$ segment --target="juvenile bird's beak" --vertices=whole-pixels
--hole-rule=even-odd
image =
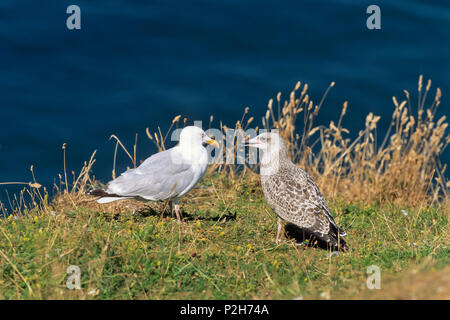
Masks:
[[[207,138],[206,143],[213,146],[217,148],[219,148],[219,143],[215,140],[211,138]]]
[[[257,139],[256,141],[256,136],[255,138],[248,140],[244,142],[244,146],[247,147],[253,146],[257,147],[258,143]]]

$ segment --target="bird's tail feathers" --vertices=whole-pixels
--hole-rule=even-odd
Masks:
[[[97,200],[97,203],[102,204],[104,204],[112,202],[119,200],[129,199],[132,197],[102,197]]]
[[[111,195],[104,190],[102,189],[94,189],[90,190],[86,193],[93,196],[104,197],[109,196],[113,196]]]
[[[348,251],[349,247],[347,246],[345,241],[342,237],[347,236],[346,232],[338,227],[333,226],[330,230],[329,234],[327,236],[327,242],[329,242],[334,246],[338,248],[338,250]]]
[[[99,197],[101,198],[97,199],[97,203],[102,204],[104,204],[112,202],[119,200],[128,199],[133,198],[131,197],[122,196],[115,194],[110,194],[104,190],[102,189],[96,189],[88,191],[88,194]]]

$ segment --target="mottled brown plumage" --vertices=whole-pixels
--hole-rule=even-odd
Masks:
[[[263,133],[248,142],[248,146],[254,146],[258,148],[262,151],[261,163],[261,183],[265,198],[268,204],[281,219],[291,223],[325,241],[341,248],[347,248],[341,237],[345,236],[345,232],[337,226],[331,214],[326,201],[322,195],[317,185],[307,172],[298,167],[289,159],[283,139],[277,133]],[[276,243],[278,243],[281,226],[280,219],[279,222]]]

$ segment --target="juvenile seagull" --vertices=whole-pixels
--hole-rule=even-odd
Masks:
[[[208,156],[206,148],[208,144],[217,147],[220,145],[215,140],[211,138],[200,128],[193,126],[188,126],[181,131],[179,144],[172,148],[155,154],[146,159],[138,168],[128,170],[115,179],[108,183],[106,190],[97,189],[90,192],[91,196],[92,195],[101,197],[96,201],[101,204],[112,202],[118,200],[134,198],[140,200],[149,200],[154,201],[171,199],[174,202],[176,215],[179,223],[181,222],[180,210],[178,202],[180,197],[189,192],[204,175],[208,165]]]
[[[282,226],[281,221],[283,220],[291,223],[304,230],[308,231],[317,237],[336,247],[346,249],[345,242],[340,238],[347,234],[337,226],[331,214],[326,201],[322,195],[314,180],[303,170],[298,167],[289,159],[284,141],[277,133],[263,133],[248,141],[246,145],[258,148],[262,151],[260,175],[263,192],[266,200],[270,207],[274,210],[278,217],[278,228],[275,243],[278,244]]]

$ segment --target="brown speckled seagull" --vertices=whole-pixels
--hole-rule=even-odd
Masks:
[[[258,148],[262,151],[261,160],[260,176],[263,191],[266,201],[278,216],[278,228],[275,243],[278,244],[282,227],[282,220],[286,221],[295,225],[302,229],[311,233],[318,238],[339,249],[348,250],[342,237],[347,234],[337,226],[331,214],[326,201],[322,195],[317,185],[307,172],[298,167],[289,159],[284,141],[277,133],[268,132],[263,133],[248,141],[246,145]]]

